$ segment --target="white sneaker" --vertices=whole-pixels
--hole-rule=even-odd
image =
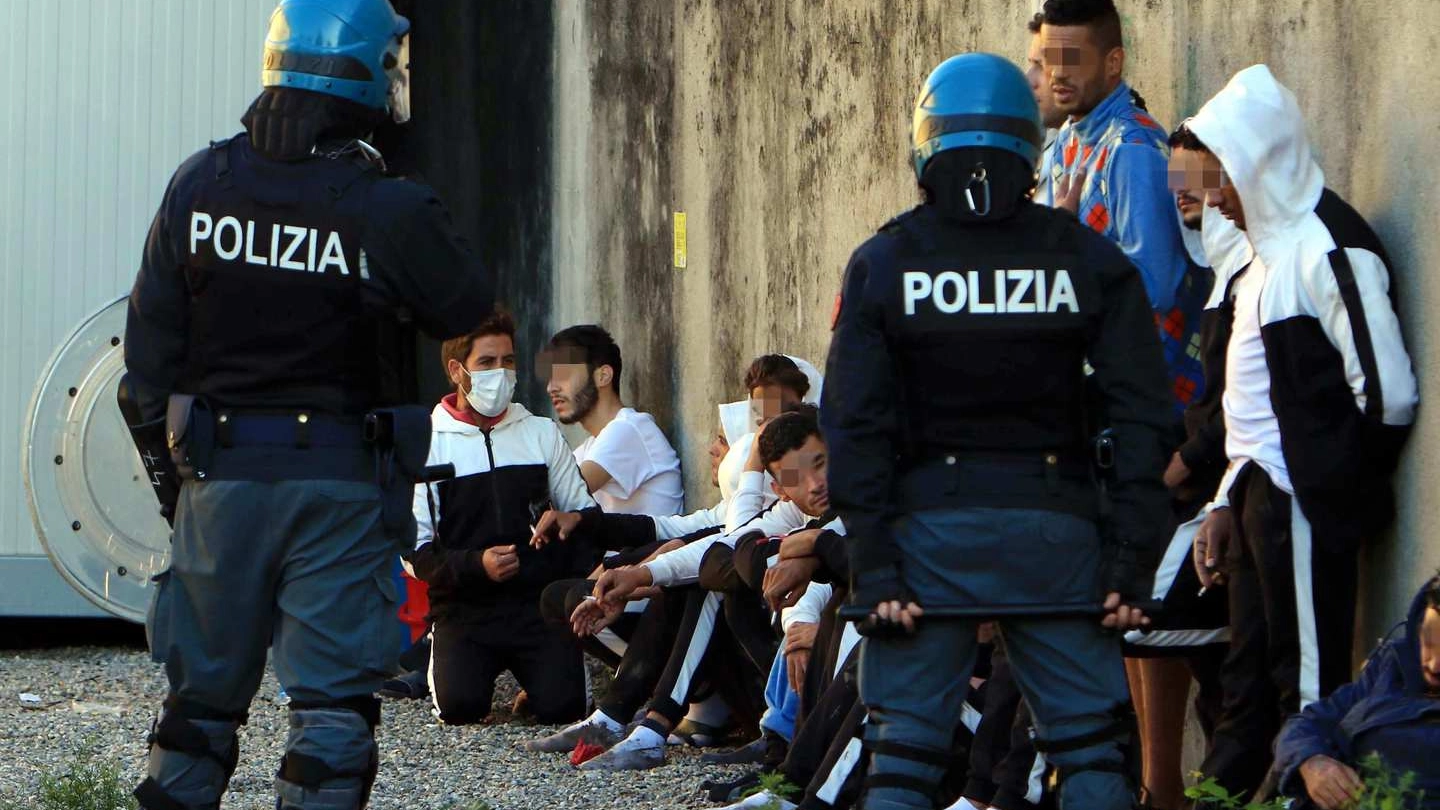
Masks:
[[[534,752],[553,753],[567,752],[573,750],[579,742],[583,741],[607,747],[616,743],[619,739],[619,734],[596,721],[593,716],[565,728],[551,735],[527,741],[522,745],[525,750]]]
[[[617,743],[602,754],[584,762],[579,767],[581,771],[593,771],[645,770],[664,764],[665,758],[665,738],[649,728],[641,726],[636,728],[623,740]]]

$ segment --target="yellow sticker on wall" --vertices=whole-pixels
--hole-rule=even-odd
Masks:
[[[673,249],[674,255],[673,262],[676,269],[685,269],[687,262],[686,213],[676,211],[673,216]]]

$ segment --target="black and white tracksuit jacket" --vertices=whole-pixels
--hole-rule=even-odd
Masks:
[[[433,432],[428,465],[454,464],[455,478],[428,485],[416,485],[413,509],[418,528],[416,549],[410,561],[417,577],[428,583],[432,615],[437,619],[493,618],[499,614],[539,617],[538,598],[545,585],[558,579],[586,574],[597,560],[586,537],[571,536],[567,542],[553,542],[538,550],[529,547],[530,527],[548,507],[575,512],[597,509],[558,426],[550,419],[533,415],[520,404],[512,403],[502,420],[488,431],[454,418],[442,403],[432,413]],[[485,572],[481,558],[488,547],[514,545],[519,555],[520,573],[503,583],[493,582]],[[438,524],[431,519],[430,498],[434,500]]]
[[[1207,369],[1223,374],[1234,322],[1231,292],[1241,276],[1262,265],[1265,277],[1259,298],[1260,331],[1270,378],[1270,399],[1281,437],[1284,473],[1301,508],[1316,529],[1316,540],[1336,548],[1351,546],[1382,529],[1393,515],[1392,475],[1418,403],[1418,389],[1390,296],[1390,262],[1377,236],[1357,212],[1324,185],[1324,174],[1312,156],[1305,126],[1293,96],[1261,66],[1243,71],[1193,118],[1189,127],[1221,160],[1243,203],[1247,238],[1255,253],[1251,263],[1227,283],[1208,338]],[[1240,468],[1233,461],[1216,494],[1222,504]],[[1226,394],[1218,390],[1206,399],[1220,404]]]

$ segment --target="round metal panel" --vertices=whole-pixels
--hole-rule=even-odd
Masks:
[[[122,297],[86,319],[51,358],[34,393],[25,428],[25,480],[32,516],[40,540],[63,577],[92,602],[116,616],[142,622],[151,597],[151,577],[168,566],[170,533],[116,401],[119,378],[125,373],[122,342],[128,300]]]

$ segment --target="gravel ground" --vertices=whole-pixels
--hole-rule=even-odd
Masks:
[[[537,810],[555,808],[685,808],[709,806],[697,789],[705,777],[737,775],[743,768],[719,769],[701,764],[694,749],[671,748],[667,765],[645,772],[585,775],[571,768],[566,755],[536,755],[517,750],[517,743],[553,728],[512,722],[486,726],[452,728],[439,725],[428,712],[428,702],[386,701],[380,736],[382,762],[371,806],[374,810],[469,808],[482,800],[496,810]],[[72,646],[46,650],[0,651],[0,776],[0,799],[32,796],[41,774],[58,772],[83,746],[92,745],[98,760],[118,763],[129,782],[139,782],[145,766],[145,737],[166,690],[163,671],[140,650]],[[242,758],[223,807],[262,810],[273,808],[272,777],[279,759],[287,720],[284,708],[276,703],[277,684],[269,673],[251,709],[249,725],[241,729]],[[497,708],[508,705],[516,690],[509,677],[497,694]],[[44,709],[23,708],[18,697],[27,692],[42,697]]]

